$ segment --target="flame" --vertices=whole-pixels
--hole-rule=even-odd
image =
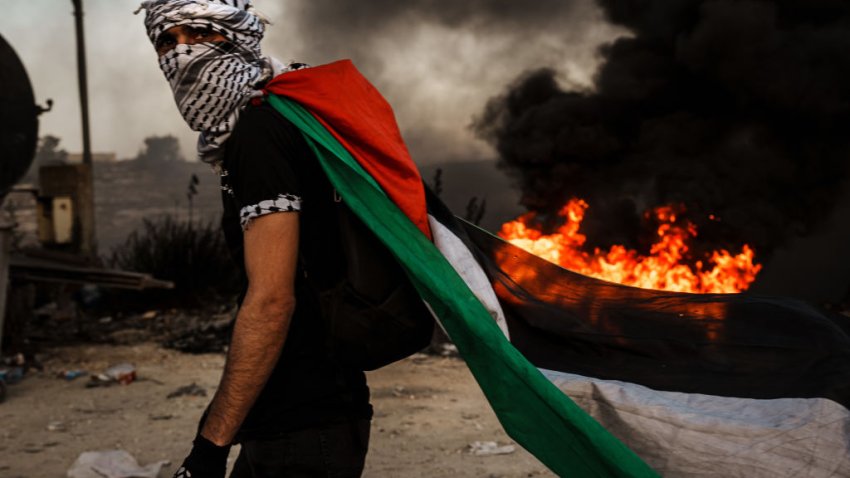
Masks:
[[[743,246],[740,253],[734,254],[722,249],[710,253],[705,261],[699,260],[691,265],[686,262],[689,241],[697,236],[697,228],[693,223],[680,217],[684,207],[661,206],[646,214],[648,218],[653,218],[658,222],[657,237],[647,256],[620,245],[615,245],[606,251],[597,248],[590,252],[582,250],[587,238],[579,230],[589,205],[581,199],[572,199],[557,213],[565,222],[553,234],[545,234],[531,225],[536,217],[535,213],[528,213],[502,226],[499,236],[524,250],[575,272],[604,280],[641,288],[690,293],[737,293],[746,290],[755,279],[762,266],[753,262],[755,251],[747,245]]]

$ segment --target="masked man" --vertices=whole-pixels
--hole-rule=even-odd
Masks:
[[[191,128],[199,132],[198,155],[221,175],[225,235],[238,264],[243,264],[246,282],[221,383],[201,423],[192,450],[175,476],[199,478],[224,477],[230,444],[241,443],[241,451],[234,466],[232,477],[361,476],[368,443],[371,409],[364,373],[328,356],[318,319],[319,309],[315,290],[307,285],[303,263],[329,277],[340,262],[335,224],[317,220],[333,207],[334,193],[303,137],[295,127],[263,101],[261,89],[272,77],[304,67],[296,64],[286,66],[261,54],[260,45],[266,22],[254,10],[250,0],[157,0],[144,2],[146,29],[159,57],[159,63],[173,91],[180,112]]]

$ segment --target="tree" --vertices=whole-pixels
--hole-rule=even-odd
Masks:
[[[59,149],[59,145],[62,139],[51,135],[48,135],[40,138],[36,154],[34,160],[34,165],[39,166],[50,164],[60,164],[66,162],[68,155],[67,151],[63,149]]]
[[[174,136],[170,135],[164,136],[151,136],[144,139],[145,146],[143,150],[139,152],[136,158],[137,161],[148,163],[153,162],[182,161],[185,160],[180,152],[178,139]]]
[[[55,136],[47,135],[39,138],[37,149],[32,165],[22,180],[26,182],[36,180],[38,169],[42,166],[53,164],[61,164],[67,162],[68,156],[68,152],[64,149],[60,149],[59,146],[61,139]]]

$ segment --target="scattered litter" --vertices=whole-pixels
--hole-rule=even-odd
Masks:
[[[23,367],[27,362],[25,357],[23,353],[18,353],[14,355],[5,358],[1,361],[4,365],[11,366]]]
[[[457,347],[453,344],[449,343],[440,344],[442,349],[440,352],[440,356],[458,356],[458,351]]]
[[[196,383],[192,383],[192,384],[181,387],[170,393],[166,397],[170,399],[183,396],[189,396],[206,397],[207,393],[205,389],[197,385]]]
[[[178,334],[172,336],[162,343],[165,347],[188,353],[215,353],[227,351],[234,321],[234,316],[228,313],[214,316],[212,321],[198,321]]]
[[[158,311],[154,310],[144,313],[140,318],[143,320],[152,320],[158,317],[159,313]]]
[[[67,429],[64,423],[60,421],[52,421],[54,422],[50,422],[47,426],[47,431],[63,432],[67,430]]]
[[[109,368],[103,373],[108,377],[124,385],[131,383],[136,380],[136,369],[134,365],[127,363],[123,363]]]
[[[67,478],[156,478],[159,474],[161,468],[170,462],[162,461],[151,464],[144,467],[140,466],[135,458],[127,452],[122,450],[83,452],[67,472]]]
[[[68,381],[72,381],[80,377],[85,376],[89,373],[84,370],[65,370],[56,375],[60,378],[62,378]]]
[[[126,386],[137,379],[135,366],[128,363],[123,363],[109,368],[101,374],[92,375],[90,382],[85,385],[89,388],[107,386],[119,383]]]
[[[150,420],[157,421],[170,420],[177,417],[175,416],[177,415],[168,414],[165,414],[161,415],[153,415],[149,416]]]
[[[86,388],[107,387],[113,385],[115,382],[108,377],[103,374],[98,374],[90,376],[90,381],[86,384]]]
[[[500,446],[497,442],[491,441],[476,441],[469,444],[468,449],[470,454],[478,456],[487,456],[513,454],[516,450],[515,445],[504,445]]]
[[[0,381],[4,382],[7,384],[12,385],[22,380],[24,376],[24,369],[19,366],[8,368],[0,368]]]
[[[106,316],[99,319],[99,323],[102,324],[108,324],[112,322],[113,320],[114,319],[110,316]]]
[[[86,414],[91,414],[104,415],[113,414],[121,411],[121,409],[115,408],[116,409],[98,408],[100,409],[84,408],[75,407],[71,410],[81,413]]]

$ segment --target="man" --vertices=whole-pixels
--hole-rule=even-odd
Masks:
[[[181,114],[192,129],[200,132],[198,148],[201,159],[211,164],[221,175],[224,212],[223,225],[228,244],[239,264],[244,264],[245,291],[242,298],[221,383],[202,421],[192,449],[175,477],[224,477],[230,444],[239,442],[243,446],[234,466],[233,477],[337,476],[354,477],[361,475],[368,443],[371,409],[364,373],[327,354],[314,281],[331,280],[339,274],[340,250],[336,223],[319,218],[332,216],[334,193],[303,137],[295,127],[265,103],[251,100],[262,96],[259,89],[274,76],[304,65],[284,66],[259,52],[266,22],[255,12],[249,0],[157,0],[144,2],[146,29],[159,57],[159,63],[173,91]],[[309,267],[311,284],[305,277]]]

